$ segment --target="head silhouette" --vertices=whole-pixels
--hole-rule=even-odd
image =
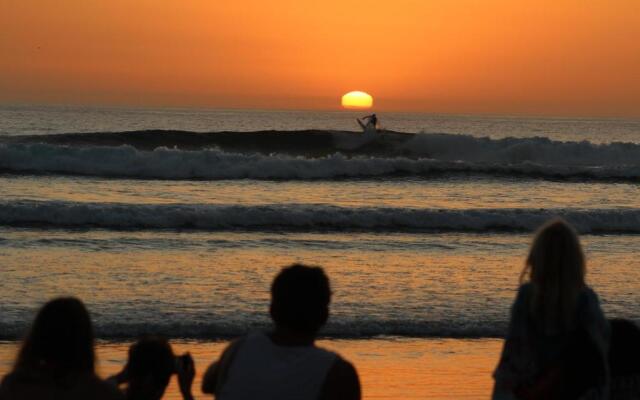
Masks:
[[[274,280],[271,289],[271,315],[276,325],[304,334],[315,334],[326,322],[328,318],[331,293],[329,280],[321,267],[311,267],[299,264],[295,264],[281,270]]]
[[[530,250],[521,278],[522,281],[527,277],[533,285],[533,300],[531,304],[534,319],[544,330],[564,330],[572,327],[574,311],[580,291],[585,285],[585,258],[576,232],[568,223],[561,219],[554,219],[542,226],[537,233]]]
[[[126,368],[128,381],[127,397],[134,399],[160,399],[163,395],[172,375],[175,371],[175,356],[169,343],[165,338],[150,336],[142,338],[130,347],[129,352],[129,360]]]
[[[47,369],[61,375],[74,372],[80,372],[93,373],[95,356],[93,347],[94,339],[92,325],[89,314],[82,302],[78,299],[69,297],[70,298],[57,298],[46,303],[39,311],[28,335],[24,341],[16,362],[16,368],[37,369]]]

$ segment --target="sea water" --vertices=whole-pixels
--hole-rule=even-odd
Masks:
[[[368,368],[386,358],[366,358],[378,348],[393,348],[392,369],[410,365],[412,351],[422,346],[421,361],[437,363],[442,341],[469,357],[478,349],[486,349],[478,382],[467,394],[471,398],[486,398],[491,366],[497,358],[499,347],[492,340],[503,335],[533,230],[553,216],[563,216],[579,229],[588,259],[588,282],[597,291],[607,316],[640,320],[639,268],[640,222],[640,120],[541,118],[380,113],[385,130],[417,134],[390,143],[383,133],[379,142],[343,148],[341,140],[356,136],[355,114],[346,112],[142,109],[4,106],[0,111],[0,337],[13,342],[23,334],[41,303],[57,295],[78,295],[91,310],[98,338],[115,342],[118,349],[142,333],[159,333],[182,341],[197,340],[204,350],[209,340],[225,340],[253,329],[268,329],[269,283],[282,266],[297,262],[324,266],[330,277],[334,294],[329,322],[322,334],[330,347],[345,351]],[[223,131],[244,135],[255,130],[285,138],[293,134],[304,139],[288,150],[266,152],[254,147],[230,150],[215,145],[194,146],[191,138],[199,133]],[[364,387],[370,397],[408,397],[434,380],[416,372],[398,375],[395,384],[412,390],[393,392]],[[173,144],[150,149],[134,140],[141,130],[174,131]],[[317,136],[337,139],[321,151],[313,147]],[[461,365],[450,374],[468,374],[463,357],[444,366]],[[107,145],[89,134],[113,135]],[[74,134],[57,143],[56,134]],[[453,386],[458,384],[450,375],[443,381]]]

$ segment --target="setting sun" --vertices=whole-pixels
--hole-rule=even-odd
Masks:
[[[347,400],[439,399],[444,400],[560,399],[640,399],[640,114],[640,0],[241,0],[0,0],[0,325],[0,400],[32,399],[50,392],[61,398],[161,398],[190,400],[221,394],[217,399],[312,399],[341,397]]]
[[[360,91],[352,91],[342,96],[341,104],[344,108],[361,109],[369,108],[373,105],[373,100],[372,96],[367,93]]]

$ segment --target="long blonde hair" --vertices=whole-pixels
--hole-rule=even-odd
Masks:
[[[538,326],[544,333],[554,333],[565,332],[573,327],[575,320],[575,310],[580,291],[585,287],[585,277],[586,271],[584,254],[576,232],[565,220],[557,218],[548,222],[539,229],[534,239],[520,278],[521,284],[528,279],[533,284],[533,295],[530,302],[531,308],[531,315]]]

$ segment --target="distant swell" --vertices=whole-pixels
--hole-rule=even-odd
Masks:
[[[593,210],[567,209],[426,209],[362,207],[356,208],[320,205],[282,204],[247,206],[237,205],[163,204],[78,203],[70,202],[25,200],[0,202],[0,225],[27,226],[42,225],[56,227],[95,227],[111,229],[155,230],[160,229],[227,230],[233,229],[250,230],[301,230],[306,231],[325,230],[410,231],[417,230],[475,232],[498,231],[532,231],[549,218],[560,215],[570,221],[581,233],[640,233],[640,209],[597,209]]]
[[[478,174],[538,177],[551,179],[604,180],[637,181],[640,177],[640,146],[633,144],[594,145],[587,143],[558,143],[543,139],[513,139],[509,147],[505,142],[451,135],[420,135],[388,155],[349,155],[338,152],[321,156],[228,152],[218,149],[184,150],[162,147],[151,150],[140,150],[128,145],[115,147],[105,146],[84,147],[46,144],[0,144],[0,171],[19,173],[85,175],[105,177],[178,180],[187,179],[217,180],[222,179],[280,179],[287,180],[361,178],[400,176],[426,177],[445,174]]]

